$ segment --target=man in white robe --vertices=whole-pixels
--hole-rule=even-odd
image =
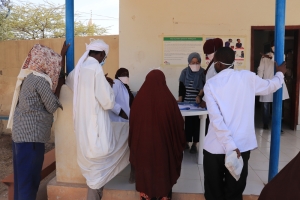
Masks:
[[[125,168],[129,163],[129,150],[127,141],[128,137],[128,123],[116,123],[112,124],[107,110],[113,108],[115,101],[114,93],[104,74],[102,67],[108,54],[109,47],[103,40],[93,40],[87,46],[86,51],[79,61],[75,69],[68,77],[67,85],[74,90],[73,101],[73,112],[74,126],[77,142],[77,161],[83,175],[86,179],[88,190],[87,200],[99,200],[102,198],[103,186]]]

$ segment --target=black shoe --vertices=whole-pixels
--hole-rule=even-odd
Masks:
[[[185,149],[185,150],[189,150],[190,148],[189,144],[186,144]]]
[[[267,124],[264,124],[263,128],[264,130],[268,130],[269,128]]]
[[[197,149],[196,145],[193,144],[191,147],[190,152],[192,154],[196,154],[198,152]]]

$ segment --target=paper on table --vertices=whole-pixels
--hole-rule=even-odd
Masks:
[[[190,110],[189,106],[187,105],[178,105],[180,110]]]
[[[180,104],[178,105],[180,110],[203,110],[203,111],[207,109],[199,107],[198,108],[198,104]]]

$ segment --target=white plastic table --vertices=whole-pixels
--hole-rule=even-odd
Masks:
[[[203,144],[205,136],[206,119],[207,117],[208,111],[192,110],[181,110],[182,117],[183,116],[199,116],[200,120],[200,124],[199,139],[198,159],[198,164],[201,165],[203,164]]]

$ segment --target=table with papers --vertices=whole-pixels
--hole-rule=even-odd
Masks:
[[[198,107],[194,104],[179,103],[179,108],[181,112],[182,116],[199,116],[200,120],[200,124],[199,139],[198,159],[198,164],[201,165],[203,164],[203,146],[205,135],[206,120],[208,112],[206,109],[200,108]]]

